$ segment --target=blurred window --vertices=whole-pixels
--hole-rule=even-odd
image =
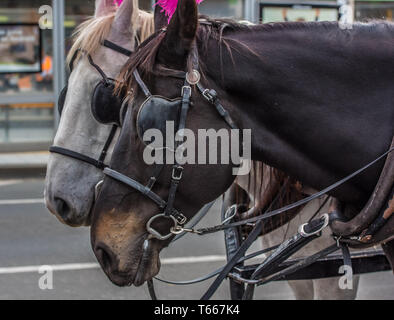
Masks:
[[[366,21],[374,19],[382,19],[386,20],[393,21],[394,1],[356,1],[355,6],[355,16],[356,20],[361,21]]]
[[[53,139],[54,129],[53,81],[56,76],[53,71],[53,33],[51,29],[45,29],[40,31],[41,37],[41,53],[33,55],[29,46],[22,42],[13,46],[9,59],[5,59],[3,54],[0,58],[0,149],[2,143],[35,142],[48,142]],[[5,29],[5,25],[28,24],[37,24],[42,14],[39,13],[39,8],[44,5],[52,5],[52,0],[0,0],[0,40],[2,35],[1,30]],[[72,44],[71,36],[76,27],[86,19],[94,14],[95,0],[65,0],[65,39],[61,41],[66,41],[66,55]],[[32,61],[32,56],[36,57],[40,56],[41,64],[41,72],[34,72],[37,68],[28,72],[13,72],[17,70],[26,69],[27,61],[31,62],[31,68],[37,67]],[[41,100],[45,103],[33,103]],[[3,72],[8,68],[8,72]]]

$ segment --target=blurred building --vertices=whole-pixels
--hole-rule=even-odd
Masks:
[[[53,138],[58,120],[58,116],[55,108],[58,94],[66,81],[64,58],[71,45],[70,36],[77,25],[94,13],[95,0],[1,0],[0,7],[0,152],[30,150],[46,150]],[[260,23],[280,21],[313,21],[336,20],[343,14],[351,14],[351,19],[359,20],[380,19],[393,20],[394,0],[331,0],[317,0],[313,1],[299,0],[205,0],[199,7],[201,13],[215,17],[224,17]],[[28,25],[36,25],[42,15],[38,8],[47,4],[53,8],[53,21],[50,29],[36,30]],[[7,34],[18,34],[22,43],[7,43]],[[153,0],[140,0],[140,8],[151,11]],[[347,3],[352,10],[344,13],[340,7]],[[35,42],[39,32],[41,38],[40,45]],[[37,65],[41,65],[41,70],[37,70]]]

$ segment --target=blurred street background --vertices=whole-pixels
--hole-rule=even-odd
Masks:
[[[0,299],[150,299],[146,286],[119,288],[111,283],[97,264],[91,248],[88,228],[71,228],[62,224],[45,208],[42,198],[44,184],[41,176],[37,178],[4,180],[0,181]],[[188,235],[162,252],[162,268],[159,276],[164,279],[180,281],[193,279],[215,270],[225,264],[223,233],[218,233],[199,237],[195,235]],[[394,278],[391,271],[361,275],[357,299],[394,299]],[[155,282],[159,299],[199,299],[213,280],[209,280],[200,284],[179,287]],[[281,281],[257,288],[255,299],[295,299],[286,281]],[[50,265],[54,267],[52,290],[40,290],[38,281],[43,275],[38,272],[41,265]],[[220,215],[220,203],[217,203],[207,217],[201,223],[201,227],[219,223]],[[225,281],[215,295],[214,299],[229,299],[229,281]],[[260,240],[251,249],[254,250],[261,248]]]

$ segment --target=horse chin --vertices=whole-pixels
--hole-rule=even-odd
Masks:
[[[139,260],[135,262],[129,271],[121,271],[108,269],[104,269],[104,271],[112,283],[120,287],[130,286],[133,285],[139,287],[159,273],[160,269],[159,249],[151,244],[151,240],[144,240]]]
[[[143,248],[142,253],[136,275],[134,279],[133,284],[138,287],[142,285],[146,281],[150,280],[156,275],[157,275],[160,269],[160,264],[159,253],[157,249],[152,246],[152,240],[146,239],[143,244]]]

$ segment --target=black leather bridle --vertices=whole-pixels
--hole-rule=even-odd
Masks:
[[[104,168],[104,174],[116,180],[121,182],[138,191],[150,199],[158,205],[162,212],[150,218],[146,224],[146,228],[149,234],[149,238],[155,238],[161,240],[165,240],[174,235],[180,234],[186,230],[183,227],[188,219],[178,210],[174,208],[174,204],[177,190],[182,177],[184,168],[180,165],[177,157],[175,157],[175,162],[172,168],[171,179],[167,201],[151,190],[158,179],[164,165],[159,165],[150,178],[148,183],[144,185],[137,181],[123,174],[108,167]],[[221,104],[217,97],[216,91],[212,89],[207,89],[202,86],[200,82],[201,77],[198,68],[198,60],[197,49],[193,45],[193,49],[189,57],[192,61],[193,69],[189,72],[173,70],[171,76],[184,80],[184,84],[181,90],[181,108],[177,133],[178,137],[175,143],[175,150],[179,147],[182,142],[184,137],[183,132],[185,128],[187,116],[191,102],[192,86],[196,86],[198,92],[202,94],[205,99],[213,105],[219,114],[231,129],[238,129],[238,127],[232,119],[229,113]],[[171,219],[173,225],[168,233],[163,235],[152,227],[152,223],[159,218]],[[137,69],[133,73],[134,78],[140,88],[146,97],[146,101],[153,98],[158,99],[162,99],[165,104],[166,100],[161,97],[152,95],[149,89],[141,78]]]
[[[89,164],[101,170],[108,166],[104,162],[109,148],[118,128],[118,125],[113,124],[110,133],[98,158],[96,159],[75,151],[65,148],[57,146],[52,146],[48,149],[51,153],[55,153],[78,160]],[[132,53],[131,51],[120,46],[108,40],[104,40],[102,45],[117,52],[129,57]],[[91,65],[95,68],[102,77],[105,82],[109,81],[109,79],[104,72],[98,65],[94,63],[90,55],[88,55],[88,60]],[[74,54],[70,62],[70,72],[72,72],[74,63],[76,59],[78,53],[82,49],[78,49]],[[58,111],[61,113],[61,110]]]

